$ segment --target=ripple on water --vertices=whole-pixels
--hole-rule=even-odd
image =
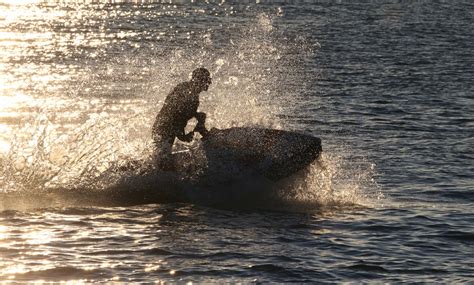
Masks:
[[[15,274],[12,281],[24,281],[39,280],[54,281],[77,280],[87,280],[91,281],[96,280],[102,280],[110,278],[113,276],[108,270],[102,269],[84,269],[73,267],[57,267],[49,269],[32,271],[28,271],[23,273]]]

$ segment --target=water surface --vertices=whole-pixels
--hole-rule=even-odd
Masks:
[[[468,2],[442,3],[388,1],[383,3],[280,1],[189,3],[183,0],[170,3],[127,3],[63,4],[28,1],[3,1],[0,5],[0,219],[0,281],[36,281],[138,282],[155,281],[201,282],[385,282],[468,283],[474,280],[473,238],[474,76],[472,4]],[[200,109],[208,114],[207,127],[258,126],[292,130],[321,137],[324,151],[321,160],[295,176],[277,183],[228,169],[204,182],[193,167],[179,178],[162,175],[145,177],[135,172],[114,171],[131,161],[147,161],[151,154],[151,124],[167,93],[196,67],[207,66],[213,75],[213,86],[201,96]],[[178,148],[191,150],[200,166],[200,145],[198,140]]]

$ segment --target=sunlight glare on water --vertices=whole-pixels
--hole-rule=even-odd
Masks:
[[[17,5],[33,4],[36,3],[41,2],[41,0],[1,0],[0,3],[0,4]]]

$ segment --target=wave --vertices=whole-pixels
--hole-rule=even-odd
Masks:
[[[61,281],[78,279],[85,280],[103,279],[105,277],[110,277],[111,273],[106,270],[102,269],[90,269],[92,270],[78,268],[74,267],[56,267],[48,269],[33,271],[29,271],[22,273],[18,273],[14,275],[14,280],[17,281],[45,280],[52,281]]]

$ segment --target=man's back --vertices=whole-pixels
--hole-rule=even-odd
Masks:
[[[192,85],[188,82],[184,82],[177,85],[171,93],[166,98],[163,106],[157,116],[153,128],[153,134],[176,136],[185,128],[188,121],[195,116],[199,105],[199,97],[197,93],[193,91]]]

